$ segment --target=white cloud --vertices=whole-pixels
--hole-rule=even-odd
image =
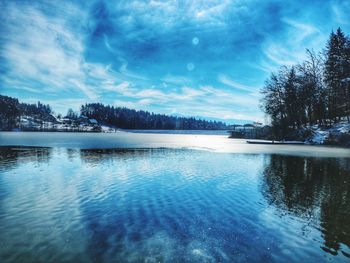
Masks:
[[[49,18],[44,14],[38,10],[30,6],[23,6],[20,10],[17,6],[9,4],[7,11],[11,14],[9,21],[5,23],[8,34],[2,37],[5,41],[1,55],[7,63],[9,71],[8,75],[14,78],[20,78],[38,82],[53,89],[65,89],[69,88],[66,79],[82,79],[84,73],[81,68],[81,59],[80,55],[83,49],[79,35],[74,35],[72,31],[64,29],[64,20],[57,18]]]
[[[44,103],[50,103],[57,112],[70,107],[78,109],[80,104],[97,100],[114,102],[115,105],[141,109],[144,108],[152,111],[156,108],[166,113],[170,113],[175,109],[179,112],[186,112],[195,115],[207,115],[211,117],[244,118],[258,112],[256,99],[251,96],[242,96],[235,94],[235,90],[227,91],[208,86],[194,85],[192,79],[186,76],[180,76],[168,74],[159,80],[161,87],[148,85],[151,79],[128,68],[128,61],[114,49],[112,43],[107,35],[103,35],[102,44],[107,50],[117,56],[121,65],[118,70],[113,70],[113,65],[86,61],[85,54],[87,36],[85,31],[89,23],[87,10],[80,9],[72,4],[63,4],[61,8],[51,10],[50,16],[36,5],[24,4],[19,8],[18,4],[9,2],[6,6],[6,12],[10,14],[4,24],[4,30],[7,34],[0,36],[3,46],[0,54],[7,67],[6,77],[9,84],[16,80],[16,88],[20,92],[20,83],[34,83],[30,86],[26,85],[21,89],[33,93],[33,101],[37,101],[40,93],[54,94],[61,99],[44,99]],[[182,17],[182,13],[174,12],[180,9],[187,14],[185,19],[190,18],[194,21],[203,23],[220,25],[223,21],[219,14],[226,12],[226,8],[232,3],[228,1],[200,1],[196,2],[190,1],[186,2],[188,9],[177,6],[176,1],[170,2],[151,1],[151,6],[146,7],[144,3],[133,1],[125,5],[131,7],[136,12],[142,13],[142,18],[148,23],[155,23],[163,28],[175,26]],[[234,81],[227,76],[222,75],[218,77],[222,83],[236,89],[253,92],[253,88]],[[232,111],[230,107],[252,108],[245,111]],[[134,19],[124,17],[132,28]],[[160,19],[166,20],[159,24]],[[200,18],[194,15],[200,13]]]
[[[350,23],[349,15],[350,11],[350,4],[348,1],[345,1],[341,2],[336,2],[331,4],[331,10],[335,21],[341,25],[349,25]]]
[[[64,99],[60,99],[44,100],[45,101],[39,100],[45,104],[49,104],[56,113],[60,113],[64,114],[66,113],[68,108],[72,108],[75,111],[79,111],[81,105],[85,104],[87,100],[83,98],[79,99],[75,99],[63,98]],[[20,100],[27,103],[37,103],[39,99],[35,98],[27,98],[27,99]]]
[[[151,99],[141,99],[143,100],[139,100],[138,104],[143,105],[150,105],[154,103],[155,101]]]
[[[295,50],[295,47],[294,50],[293,50],[289,48],[285,45],[278,43],[270,43],[265,47],[264,52],[265,56],[273,63],[279,65],[279,66],[284,65],[290,66],[293,65],[297,64],[301,59],[301,58],[305,57],[305,49],[299,50]]]
[[[192,1],[194,0],[174,1],[175,0],[159,1],[153,0],[147,1],[130,0],[117,5],[112,1],[107,3],[109,12],[115,12],[119,15],[115,17],[116,23],[121,24],[126,27],[128,34],[132,34],[134,38],[137,35],[142,34],[142,30],[137,32],[133,29],[138,26],[140,22],[147,28],[150,27],[157,27],[157,31],[161,31],[164,32],[176,28],[179,30],[186,30],[200,23],[201,27],[207,26],[214,27],[223,27],[227,25],[226,15],[233,10],[237,11],[242,11],[245,4],[247,4],[247,1],[235,0],[236,1],[226,0],[200,0]],[[127,15],[119,11],[124,11],[131,15]]]
[[[1,56],[7,66],[7,79],[17,79],[17,89],[19,89],[19,82],[26,83],[35,83],[39,90],[44,90],[62,94],[77,91],[79,96],[88,100],[94,100],[98,99],[100,94],[108,84],[115,83],[116,79],[113,75],[110,69],[110,65],[104,65],[86,62],[84,56],[84,41],[85,35],[84,28],[84,19],[87,19],[87,14],[72,5],[68,5],[64,6],[65,13],[57,13],[53,16],[48,16],[33,5],[23,5],[20,10],[15,4],[9,3],[6,7],[8,13],[11,14],[5,24],[6,35],[0,36],[4,43],[1,53]],[[69,23],[70,16],[67,17],[67,12],[79,17],[81,23],[77,26]],[[27,87],[25,91],[31,91]]]
[[[303,41],[308,37],[312,36],[312,35],[321,33],[319,29],[313,25],[312,24],[302,23],[288,18],[284,18],[282,21],[291,27],[293,27],[293,35],[290,37],[292,38],[294,42],[299,42]]]
[[[285,65],[289,66],[297,64],[306,58],[306,49],[313,49],[317,51],[324,47],[327,38],[327,34],[317,27],[310,23],[299,22],[299,21],[285,17],[281,20],[287,26],[283,34],[277,37],[267,39],[262,45],[262,51],[265,57],[260,62],[258,67],[265,71],[275,70],[280,66]]]
[[[174,109],[178,112],[187,113],[192,116],[198,116],[217,117],[229,119],[242,119],[261,120],[262,118],[258,108],[258,99],[255,94],[246,95],[239,95],[234,93],[234,91],[225,91],[221,89],[210,86],[201,86],[197,88],[186,86],[176,90],[170,90],[166,92],[156,88],[143,89],[129,86],[125,84],[121,84],[124,88],[118,89],[123,98],[115,101],[114,105],[123,106],[136,109],[143,109],[153,111],[157,107],[159,113],[163,113],[170,114],[174,113]],[[239,106],[241,110],[234,110]]]
[[[161,81],[172,84],[177,85],[186,85],[192,83],[192,81],[191,79],[187,77],[174,75],[168,74],[162,78]]]
[[[245,85],[237,82],[233,80],[226,75],[222,74],[219,74],[218,76],[218,80],[222,83],[235,89],[251,92],[252,92],[257,89],[256,88]]]
[[[82,91],[90,100],[94,100],[98,99],[98,96],[94,90],[94,87],[89,87],[91,86],[87,85],[79,80],[77,79],[70,79],[69,82],[73,84],[76,87]]]
[[[122,63],[122,64],[119,69],[119,72],[125,77],[136,80],[140,80],[147,81],[148,79],[148,78],[142,75],[132,71],[128,69],[128,63],[125,59],[121,58],[119,58]]]
[[[105,82],[105,85],[103,85],[103,89],[111,91],[114,91],[123,94],[128,93],[126,94],[130,94],[132,93],[128,92],[130,84],[129,82],[125,81],[124,81],[119,84],[115,84],[114,81],[109,81]]]

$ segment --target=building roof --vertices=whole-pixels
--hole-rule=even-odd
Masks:
[[[89,119],[89,122],[92,124],[98,124],[97,120],[95,119]]]

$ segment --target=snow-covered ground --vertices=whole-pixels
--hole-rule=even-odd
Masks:
[[[55,119],[55,121],[45,121],[28,116],[21,116],[20,121],[19,130],[28,131],[53,131],[76,132],[93,132],[114,133],[119,131],[118,129],[104,125],[95,125],[83,123],[75,124],[72,120],[66,119]],[[329,144],[346,146],[350,146],[350,124],[345,118],[336,124],[335,124],[330,127],[321,127],[318,125],[314,125],[310,127],[306,127],[305,131],[312,134],[309,137],[305,139],[305,143],[312,144]]]
[[[311,127],[312,135],[308,140],[309,143],[314,144],[337,144],[337,142],[341,142],[342,138],[347,138],[348,136],[350,140],[350,124],[345,120],[343,120],[338,123],[333,125],[332,127],[326,128],[322,128],[317,125],[315,125]],[[350,141],[349,141],[345,144],[350,145]]]
[[[43,121],[39,119],[29,116],[21,116],[19,125],[20,129],[18,130],[35,130],[56,131],[79,132],[103,132],[107,133],[116,132],[117,130],[111,127],[104,125],[98,125],[80,124],[68,123],[62,120],[56,119],[56,122],[47,121]]]

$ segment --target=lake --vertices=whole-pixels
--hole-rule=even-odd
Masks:
[[[40,133],[1,133],[0,140],[0,262],[7,262],[329,262],[350,262],[350,149],[293,145],[248,145],[242,140],[234,140],[218,135],[117,133],[111,134]]]

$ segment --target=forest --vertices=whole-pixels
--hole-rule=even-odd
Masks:
[[[130,109],[123,107],[117,107],[101,104],[103,103],[89,103],[81,106],[79,113],[75,112],[70,108],[64,117],[73,120],[77,120],[82,116],[95,119],[101,124],[117,128],[128,129],[156,129],[201,130],[214,130],[227,129],[227,125],[222,122],[202,120],[201,119],[171,116],[160,114],[151,113],[146,111]],[[16,98],[0,95],[0,130],[11,130],[19,127],[19,120],[21,116],[29,116],[41,121],[55,122],[62,118],[61,114],[57,114],[57,118],[53,116],[54,113],[51,107],[40,102],[35,104],[21,103]]]
[[[262,94],[261,107],[266,114],[272,125],[274,136],[279,139],[284,139],[290,134],[297,130],[315,125],[325,127],[333,125],[341,120],[345,120],[349,121],[350,111],[350,38],[344,34],[344,33],[339,27],[335,32],[331,32],[330,36],[326,45],[322,52],[316,53],[311,50],[306,50],[306,59],[297,65],[289,66],[283,66],[276,72],[271,74],[261,91]]]
[[[226,124],[222,122],[201,120],[191,117],[189,118],[150,113],[146,111],[137,111],[133,109],[109,106],[109,105],[106,106],[100,103],[90,103],[90,104],[81,105],[80,114],[89,118],[93,118],[100,122],[110,126],[113,126],[126,129],[163,129],[196,130],[212,130],[225,129],[227,128]]]
[[[43,121],[55,121],[55,119],[52,115],[52,110],[50,105],[46,105],[39,102],[36,104],[22,103],[18,101],[18,99],[7,96],[0,95],[0,130],[10,130],[18,127],[19,119],[22,116],[32,116]]]

